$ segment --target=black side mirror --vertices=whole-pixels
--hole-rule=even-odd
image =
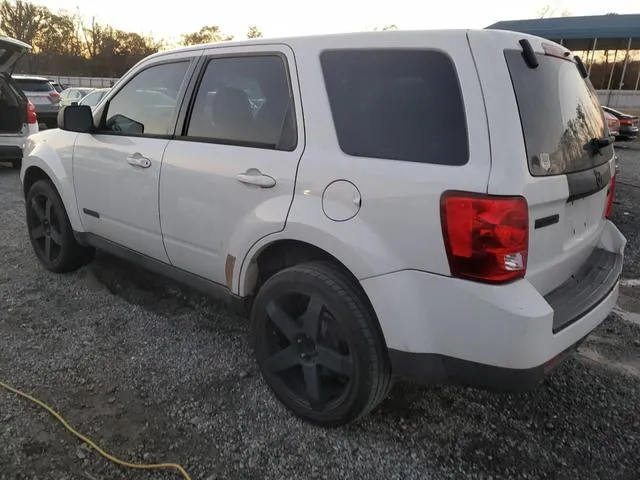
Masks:
[[[94,127],[92,110],[89,106],[79,105],[72,105],[61,109],[58,114],[58,128],[69,131],[81,133],[89,133],[93,131]]]

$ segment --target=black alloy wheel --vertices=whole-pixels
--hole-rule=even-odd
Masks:
[[[277,273],[267,281],[259,291],[252,313],[252,330],[257,360],[265,379],[278,398],[297,415],[314,423],[327,426],[335,426],[347,423],[369,412],[385,397],[389,386],[390,375],[386,352],[376,321],[370,313],[360,293],[349,278],[332,265],[321,263],[310,263],[292,267]]]
[[[49,270],[57,273],[73,271],[92,260],[94,252],[92,248],[84,247],[77,242],[62,201],[53,184],[48,180],[39,180],[32,185],[26,196],[26,217],[29,236],[35,253],[42,264]]]

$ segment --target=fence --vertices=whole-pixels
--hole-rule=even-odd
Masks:
[[[624,90],[598,90],[598,96],[602,105],[607,105],[613,108],[632,113],[640,113],[640,90],[636,91]]]
[[[82,77],[64,76],[52,75],[46,78],[57,81],[66,87],[82,87],[103,88],[107,88],[112,86],[119,78],[97,77]]]

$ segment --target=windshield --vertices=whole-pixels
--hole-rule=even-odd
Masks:
[[[613,154],[612,145],[597,148],[593,147],[593,140],[609,136],[601,107],[596,94],[589,80],[582,78],[576,65],[570,61],[540,54],[537,55],[539,66],[534,69],[529,68],[523,60],[521,52],[513,50],[506,50],[505,55],[518,105],[527,154],[530,173],[535,176],[563,174],[594,168],[607,162]]]

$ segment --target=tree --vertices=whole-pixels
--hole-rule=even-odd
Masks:
[[[397,25],[393,24],[391,24],[381,27],[374,27],[373,31],[395,31],[399,30],[399,27]]]
[[[22,0],[17,0],[13,1],[7,0],[0,1],[0,31],[6,35],[31,45],[41,29],[44,22],[47,9]]]
[[[76,16],[63,12],[55,15],[47,9],[43,16],[44,19],[43,24],[34,40],[34,46],[37,52],[49,54],[53,54],[71,56],[81,56],[83,53],[83,44],[78,36],[79,20]]]
[[[233,35],[228,35],[223,33],[218,26],[212,25],[203,27],[198,31],[183,35],[182,36],[182,45],[186,46],[193,45],[197,45],[207,43],[214,43],[233,40]]]
[[[116,30],[114,35],[116,40],[116,49],[115,53],[119,55],[129,56],[143,58],[159,51],[163,45],[162,41],[155,41],[152,37],[145,36],[132,32],[127,32],[119,30]]]
[[[541,7],[537,10],[537,17],[541,19],[546,18],[557,17],[557,8],[552,5],[548,4]],[[571,12],[567,10],[563,10],[559,16],[564,17],[571,16]]]
[[[250,26],[247,34],[247,38],[249,39],[262,38],[263,36],[262,32],[261,32],[257,26]]]

